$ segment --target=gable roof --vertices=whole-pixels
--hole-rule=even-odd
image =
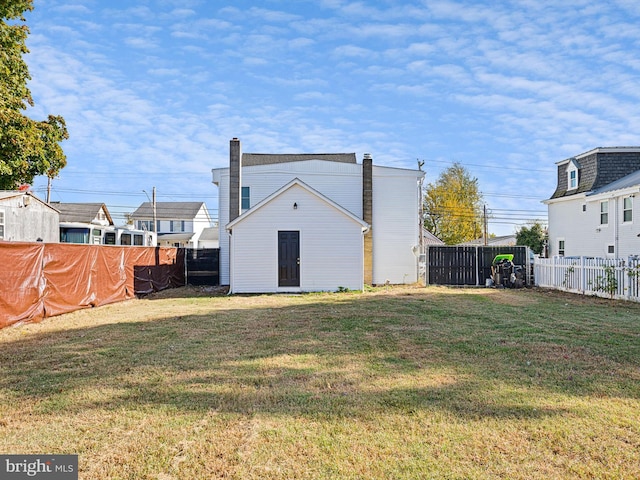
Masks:
[[[60,212],[60,222],[77,223],[91,223],[98,215],[101,209],[104,211],[106,218],[110,225],[114,224],[111,216],[105,204],[103,203],[69,203],[53,202],[53,206]]]
[[[226,225],[226,230],[231,230],[234,226],[263,208],[266,205],[286,191],[297,185],[311,194],[323,201],[324,203],[350,218],[355,222],[361,225],[364,231],[368,230],[370,228],[369,224],[365,222],[355,215],[314,189],[296,177],[291,181],[261,201],[253,207]]]
[[[200,210],[204,207],[206,212],[206,207],[204,202],[156,202],[156,220],[165,220],[192,219],[196,218]],[[144,202],[132,215],[133,218],[140,219],[153,219],[153,202]]]
[[[263,165],[313,160],[319,160],[343,163],[357,163],[355,153],[331,153],[311,154],[307,153],[297,154],[270,154],[248,153],[242,153],[242,166],[248,166]]]
[[[46,202],[42,200],[35,195],[27,191],[13,190],[0,190],[0,201],[6,199],[24,196],[28,196],[32,198],[38,202],[57,212],[60,212],[57,208]]]

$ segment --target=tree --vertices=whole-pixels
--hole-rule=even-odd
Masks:
[[[541,254],[544,248],[545,243],[547,239],[547,233],[543,226],[539,222],[535,222],[529,227],[524,226],[516,232],[516,241],[517,245],[527,246],[530,247],[535,254]]]
[[[3,0],[0,4],[0,189],[12,190],[25,183],[32,183],[35,176],[46,175],[50,178],[55,177],[66,164],[66,157],[60,145],[61,141],[69,137],[64,119],[60,116],[49,115],[47,120],[37,121],[26,116],[23,112],[34,103],[27,85],[31,77],[23,57],[28,51],[25,42],[29,32],[28,28],[24,23],[24,12],[34,9],[31,0]]]
[[[429,184],[425,187],[423,207],[425,216],[424,226],[429,231],[449,245],[464,242],[480,237],[483,231],[482,224],[482,196],[479,191],[477,178],[472,178],[468,171],[460,164],[454,163],[453,165],[441,173],[435,184]]]

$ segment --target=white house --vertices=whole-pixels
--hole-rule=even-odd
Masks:
[[[154,210],[154,202],[145,202],[130,216],[136,228],[148,231],[156,231],[158,246],[171,246],[193,248],[199,248],[199,241],[203,231],[211,227],[212,221],[205,203],[201,202],[156,202]]]
[[[33,242],[40,241],[48,243],[57,243],[59,239],[59,211],[55,208],[26,191],[0,191],[0,241],[10,241]]]
[[[640,147],[600,147],[557,163],[557,187],[552,197],[544,202],[548,207],[549,237],[549,256],[583,256],[607,258],[626,258],[633,255],[640,255],[640,220],[638,213],[640,194]]]
[[[212,169],[213,181],[219,190],[220,281],[234,293],[318,291],[333,291],[342,288],[361,290],[365,284],[409,284],[417,281],[421,231],[420,219],[422,171],[376,166],[368,154],[359,165],[354,154],[241,154],[239,139],[232,139],[230,145],[230,167]]]

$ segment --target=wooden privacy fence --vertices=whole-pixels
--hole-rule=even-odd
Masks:
[[[546,259],[536,259],[534,266],[535,285],[539,286],[583,294],[635,301],[640,301],[640,257],[631,257],[627,259],[609,259],[586,257],[553,257]]]
[[[0,328],[19,322],[38,321],[43,318],[58,315],[79,309],[103,305],[132,298],[137,294],[144,294],[185,285],[184,250],[165,247],[130,247],[63,244],[0,242]]]
[[[525,283],[529,286],[532,282],[528,246],[428,246],[427,251],[426,274],[426,283],[432,285],[475,286],[485,286],[486,279],[491,277],[491,266],[496,254],[514,254],[513,263],[524,267],[526,272],[525,277]]]

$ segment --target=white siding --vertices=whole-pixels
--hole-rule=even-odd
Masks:
[[[315,160],[258,166],[243,167],[242,174],[242,187],[250,187],[251,206],[255,205],[295,178],[297,178],[358,217],[362,217],[362,172],[361,165]]]
[[[420,208],[420,195],[418,181],[422,173],[417,171],[385,167],[373,165],[373,245],[374,283],[381,284],[387,281],[396,284],[417,282],[417,260],[411,248],[419,244],[420,227],[418,215]],[[308,161],[246,167],[242,168],[242,186],[250,187],[251,206],[255,205],[295,178],[299,179],[357,217],[362,219],[362,165],[313,160]],[[230,285],[230,252],[229,235],[225,228],[229,221],[228,213],[229,203],[229,168],[213,169],[213,179],[218,185],[219,193],[220,249],[220,280],[223,285]],[[338,238],[342,233],[339,225],[326,225],[327,235]],[[254,243],[267,242],[256,233]],[[285,220],[292,212],[284,211]],[[242,249],[246,245],[236,245]],[[268,248],[267,244],[258,248]],[[328,244],[334,244],[330,239]]]
[[[234,226],[231,238],[233,261],[231,288],[234,293],[274,292],[283,291],[332,291],[342,287],[358,290],[363,288],[363,238],[361,225],[304,188],[294,185],[264,206],[254,214],[248,216]],[[278,231],[300,231],[300,288],[278,288]],[[298,208],[294,210],[293,203],[297,203]]]
[[[565,241],[565,251],[564,256],[580,256],[606,258],[611,257],[625,258],[631,255],[640,255],[640,238],[636,235],[640,233],[639,223],[635,217],[632,222],[623,222],[623,196],[607,197],[586,197],[582,195],[576,195],[577,198],[560,199],[555,201],[549,201],[548,206],[550,256],[558,255],[558,243],[561,239]],[[600,225],[600,201],[609,201],[608,225]],[[635,210],[638,205],[634,197],[633,202],[634,209],[633,214],[636,218],[640,213]],[[608,254],[608,245],[613,245],[616,251],[613,255]]]
[[[218,202],[219,208],[218,214],[219,224],[219,272],[221,285],[230,285],[230,274],[229,270],[230,266],[229,260],[230,254],[230,240],[229,235],[225,227],[229,222],[229,173],[228,169],[214,170],[214,181],[218,181],[218,186],[219,198]]]
[[[419,213],[420,192],[418,182],[418,177],[416,171],[395,169],[373,166],[373,218],[372,222],[373,244],[373,284],[383,284],[387,282],[394,284],[409,284],[417,281],[417,258],[412,251],[412,247],[419,245],[420,226]]]
[[[58,243],[60,238],[59,221],[59,214],[49,206],[33,197],[26,195],[18,195],[0,200],[0,207],[4,212],[4,236],[3,240],[8,241],[34,242],[39,239],[46,243]]]

